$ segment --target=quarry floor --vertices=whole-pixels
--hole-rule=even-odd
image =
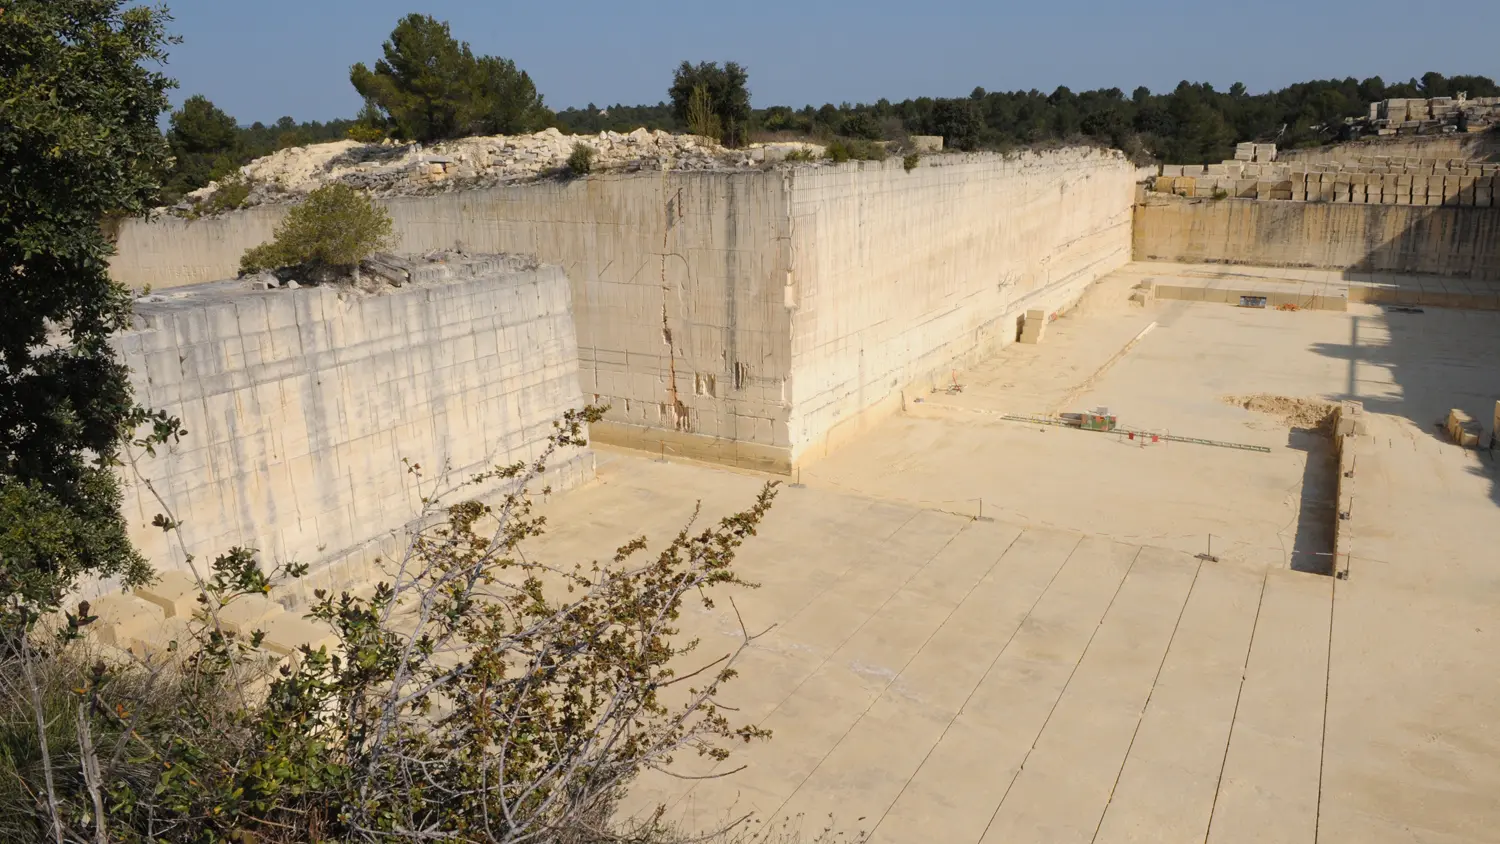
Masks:
[[[704,830],[751,811],[767,824],[789,816],[813,837],[826,826],[888,842],[1115,842],[1120,841],[1495,842],[1500,812],[1500,482],[1490,455],[1447,444],[1435,423],[1453,406],[1487,421],[1500,394],[1500,314],[1427,308],[1419,315],[1354,304],[1347,313],[1251,310],[1206,303],[1123,304],[1129,287],[1145,277],[1171,278],[1173,265],[1138,264],[1105,279],[1036,346],[1012,345],[952,381],[963,388],[907,397],[906,411],[800,474],[740,556],[741,574],[761,586],[730,593],[748,629],[769,630],[748,650],[724,699],[775,737],[744,748],[718,768],[682,758],[678,775],[734,774],[696,781],[649,773],[630,794],[627,811],[665,803],[669,821]],[[598,482],[546,505],[554,530],[533,552],[559,560],[599,558],[633,535],[668,538],[702,501],[705,518],[748,506],[763,476],[601,449]],[[1359,522],[1347,580],[1327,576],[1337,467],[1326,438],[1224,402],[1225,394],[1363,400],[1371,421],[1357,469]],[[1174,442],[1150,442],[998,419],[998,413],[1039,414],[1105,406],[1130,428],[1269,447],[1269,453]],[[690,607],[682,623],[710,658],[733,649],[741,629],[722,598],[714,611]]]

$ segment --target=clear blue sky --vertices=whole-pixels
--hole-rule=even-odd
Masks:
[[[737,60],[748,67],[755,106],[965,95],[977,85],[990,90],[1116,87],[1168,90],[1180,80],[1209,81],[1222,90],[1239,80],[1256,92],[1311,78],[1380,75],[1388,82],[1432,71],[1500,76],[1500,0],[1449,0],[1425,4],[1399,0],[1136,0],[890,2],[690,2],[415,0],[168,0],[184,43],[175,48],[168,71],[182,83],[173,101],[201,92],[245,124],[290,115],[299,120],[352,117],[361,103],[348,81],[348,66],[360,60],[372,65],[396,20],[413,11],[450,21],[455,35],[481,53],[505,56],[529,72],[552,108],[664,100],[672,69],[682,60]]]

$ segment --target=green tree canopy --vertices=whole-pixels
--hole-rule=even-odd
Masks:
[[[411,14],[401,20],[383,46],[383,56],[372,70],[360,62],[351,67],[350,78],[358,93],[383,114],[397,137],[426,142],[479,134],[534,132],[548,123],[551,117],[529,76],[509,60],[488,56],[475,56],[469,45],[454,38],[448,24],[426,15]]]
[[[931,131],[944,137],[945,147],[962,150],[974,150],[979,145],[984,123],[974,100],[940,100],[934,106],[931,125]]]
[[[194,95],[186,100],[180,108],[172,113],[167,138],[174,162],[167,188],[168,195],[175,197],[191,192],[226,174],[238,166],[236,153],[240,144],[240,134],[235,120],[202,95]]]
[[[747,142],[751,115],[750,96],[747,71],[736,62],[726,62],[721,68],[717,62],[701,62],[695,65],[684,60],[675,72],[669,95],[674,113],[685,126],[693,103],[694,91],[700,89],[706,92],[711,109],[723,134],[722,141],[729,146],[742,146]]]
[[[101,224],[110,215],[144,215],[157,198],[169,148],[157,125],[173,82],[150,66],[165,60],[166,11],[116,0],[14,0],[0,14],[0,171],[6,174],[0,199],[0,415],[0,597],[12,611],[20,603],[43,609],[53,607],[80,574],[123,575],[128,582],[149,576],[149,569],[128,543],[112,466],[123,437],[145,416],[134,405],[126,369],[113,352],[109,336],[129,323],[130,294],[109,277],[107,260],[113,250]]]

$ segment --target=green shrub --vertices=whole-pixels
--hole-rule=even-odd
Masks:
[[[1215,201],[1226,199],[1228,195],[1227,191],[1221,188],[1218,188],[1213,191],[1212,197]]]
[[[361,143],[378,143],[386,138],[386,134],[383,129],[369,125],[356,124],[347,130],[348,139]]]
[[[686,107],[686,123],[690,134],[708,138],[718,142],[723,138],[723,123],[719,114],[715,111],[713,98],[706,87],[700,85],[693,88]]]
[[[836,163],[852,160],[865,160],[878,161],[883,160],[888,156],[884,145],[874,141],[840,138],[836,138],[828,145],[825,155],[828,159]]]
[[[803,147],[791,151],[785,156],[784,160],[790,162],[808,162],[816,160],[818,156],[811,148]]]
[[[319,275],[348,275],[364,258],[391,244],[393,223],[387,211],[373,203],[368,196],[347,185],[335,183],[313,191],[304,203],[293,208],[277,228],[273,240],[247,250],[241,260],[242,274],[304,265]]]
[[[678,636],[674,619],[712,607],[722,588],[754,588],[738,576],[735,555],[759,527],[777,492],[769,483],[747,507],[712,524],[696,524],[657,546],[638,536],[616,549],[613,566],[556,568],[519,552],[547,530],[533,492],[555,458],[586,445],[585,426],[602,418],[605,407],[566,412],[534,459],[493,467],[444,486],[447,472],[426,478],[418,464],[403,461],[414,484],[427,493],[403,551],[377,564],[379,584],[363,595],[313,590],[307,613],[333,640],[301,648],[278,668],[261,630],[228,630],[220,621],[235,602],[262,598],[309,567],[288,563],[265,571],[253,551],[235,547],[199,568],[197,609],[172,632],[177,644],[149,662],[97,657],[83,639],[93,618],[85,602],[64,618],[58,635],[26,635],[19,625],[0,624],[0,841],[231,844],[392,844],[421,841],[682,844],[689,842],[784,842],[803,838],[702,835],[612,813],[638,775],[690,754],[721,763],[736,747],[771,735],[716,703],[758,635],[746,631],[724,651],[700,652],[698,642]],[[473,498],[496,483],[512,490],[489,505]],[[152,523],[175,535],[180,525],[168,511]],[[689,677],[697,688],[683,696],[667,690]]]
[[[593,163],[596,154],[593,148],[581,142],[575,142],[566,164],[567,168],[573,176],[581,176],[586,175],[592,171]]]
[[[219,182],[218,187],[202,205],[201,213],[212,215],[239,209],[245,205],[251,190],[251,183],[241,175],[237,173]]]
[[[914,170],[918,165],[921,157],[919,153],[914,152],[906,155],[903,159],[903,168],[908,172]]]

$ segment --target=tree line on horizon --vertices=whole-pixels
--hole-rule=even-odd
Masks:
[[[509,59],[477,55],[440,20],[412,13],[398,23],[373,67],[354,64],[349,77],[365,104],[354,119],[299,122],[285,116],[273,124],[242,126],[202,95],[191,96],[172,116],[167,136],[176,162],[165,180],[169,202],[230,173],[246,162],[283,148],[344,138],[428,143],[473,135],[528,133],[549,127],[576,134],[645,129],[709,135],[731,147],[759,139],[899,141],[913,134],[941,135],[949,149],[973,150],[1078,143],[1114,146],[1140,161],[1210,163],[1231,157],[1235,143],[1254,140],[1294,149],[1351,139],[1346,119],[1364,116],[1371,102],[1393,98],[1500,96],[1500,85],[1487,76],[1426,73],[1421,77],[1388,84],[1380,77],[1313,80],[1254,95],[1238,81],[1222,92],[1209,83],[1182,81],[1171,92],[1157,93],[1141,85],[1128,94],[1116,87],[1075,92],[1064,85],[1052,91],[990,91],[976,86],[967,98],[922,97],[871,103],[751,107],[748,69],[734,62],[682,62],[675,70],[665,99],[653,104],[548,109],[532,78]]]

